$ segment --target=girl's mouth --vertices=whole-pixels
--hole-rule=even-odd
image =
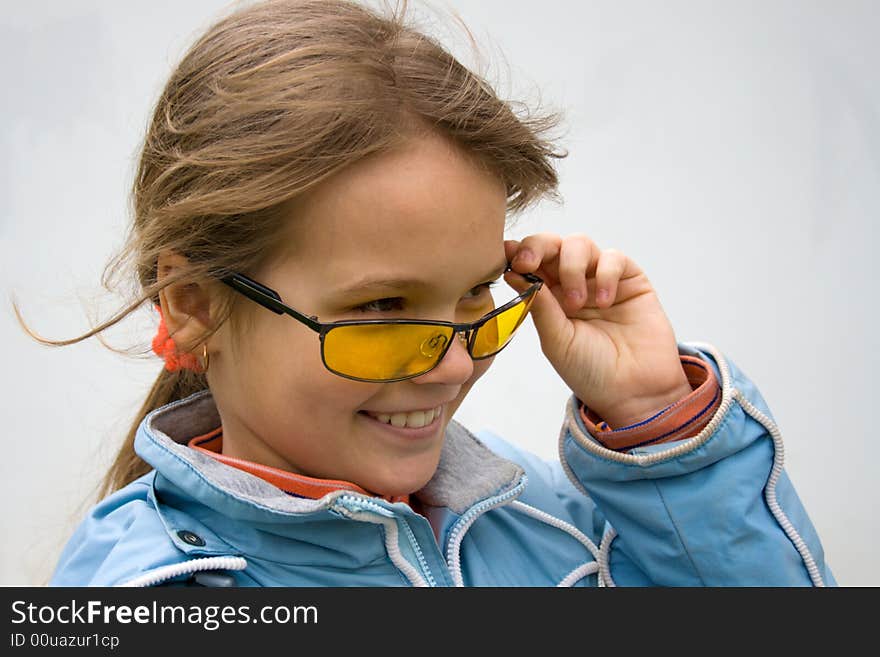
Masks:
[[[412,438],[426,437],[434,434],[441,422],[444,407],[442,405],[436,408],[409,412],[385,413],[378,413],[370,411],[359,411],[358,414],[362,416],[371,424],[400,435]]]
[[[435,408],[424,410],[419,410],[408,412],[404,411],[392,413],[381,413],[369,411],[361,411],[372,418],[384,423],[400,428],[419,428],[431,424],[435,418],[441,414],[442,410],[442,405]]]

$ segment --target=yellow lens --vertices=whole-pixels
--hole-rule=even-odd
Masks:
[[[526,299],[492,318],[478,329],[474,338],[473,357],[477,358],[486,357],[498,352],[509,342],[513,335],[524,319],[534,298],[534,293]]]
[[[323,345],[325,362],[328,368],[337,373],[357,378],[380,381],[396,379],[421,374],[432,368],[438,362],[454,332],[450,327],[421,324],[364,324],[334,327],[325,336]]]

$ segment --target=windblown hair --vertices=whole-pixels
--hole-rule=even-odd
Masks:
[[[506,182],[508,212],[517,213],[544,196],[558,199],[558,177],[550,160],[567,156],[545,135],[561,121],[559,113],[514,112],[514,103],[501,100],[482,77],[465,67],[436,41],[409,23],[406,1],[383,15],[353,0],[271,0],[243,6],[214,23],[190,48],[169,79],[156,104],[144,141],[131,193],[133,216],[122,249],[108,263],[101,281],[108,290],[116,278],[137,282],[123,307],[114,316],[77,338],[55,341],[40,337],[27,327],[16,305],[17,319],[32,338],[49,346],[68,346],[108,329],[148,302],[158,306],[160,290],[174,283],[214,281],[211,328],[189,349],[193,350],[229,319],[233,335],[240,339],[252,305],[215,279],[226,271],[256,272],[279,254],[283,204],[370,153],[386,151],[427,127],[447,136]],[[208,387],[205,375],[186,370],[171,372],[162,367],[102,484],[99,498],[122,487],[150,469],[132,448],[137,428],[149,411]],[[170,276],[157,277],[157,257],[168,250],[184,255],[189,267]]]

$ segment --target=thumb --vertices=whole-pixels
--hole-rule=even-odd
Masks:
[[[549,356],[559,352],[563,344],[567,344],[571,337],[572,328],[571,323],[557,300],[545,284],[538,292],[532,302],[530,309],[533,321],[538,332],[543,351]],[[531,284],[525,278],[514,272],[507,272],[504,277],[506,281],[520,293],[526,291]]]

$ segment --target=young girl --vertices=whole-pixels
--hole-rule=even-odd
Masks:
[[[156,308],[158,327],[152,348],[166,362],[105,482],[105,497],[81,524],[62,552],[52,585],[422,586],[681,585],[834,585],[818,537],[783,469],[781,436],[755,386],[713,346],[679,344],[646,274],[625,253],[601,248],[585,235],[536,234],[519,241],[504,239],[506,217],[557,191],[552,159],[564,156],[544,137],[554,117],[518,117],[485,83],[431,39],[406,25],[404,10],[386,18],[346,0],[275,0],[242,8],[209,29],[178,65],[155,108],[134,184],[135,219],[124,256],[133,259],[143,294],[93,336],[149,301]],[[530,314],[544,354],[572,393],[559,432],[559,462],[547,463],[492,434],[473,435],[453,418],[458,406]],[[529,400],[518,400],[512,412],[524,412]]]

